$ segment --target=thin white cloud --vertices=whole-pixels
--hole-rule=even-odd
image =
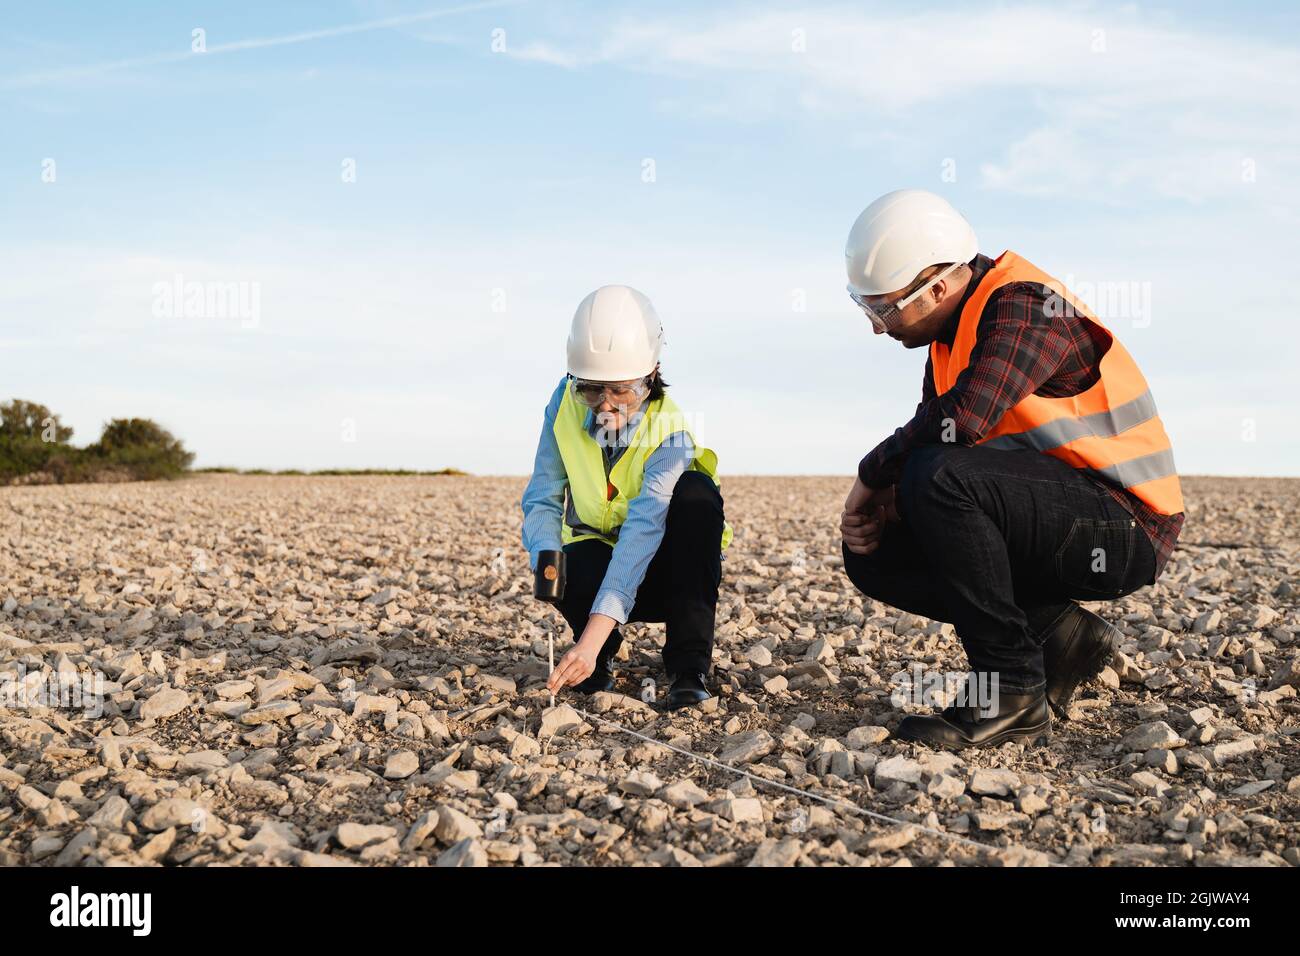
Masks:
[[[581,58],[576,54],[564,52],[547,43],[534,42],[518,49],[514,49],[508,45],[503,52],[511,58],[523,61],[539,62],[572,70],[582,64]]]
[[[200,54],[189,50],[38,71],[0,79],[0,90],[22,89],[100,76],[112,72],[150,67],[191,60],[197,57],[297,44],[318,40],[411,25],[457,14],[525,3],[528,0],[483,0],[473,3],[329,28],[317,29],[273,37],[253,38],[210,45]]]
[[[968,141],[983,186],[1033,196],[1070,195],[1090,190],[1111,198],[1129,189],[1187,201],[1251,196],[1241,187],[1268,182],[1271,200],[1300,198],[1300,52],[1285,42],[1196,30],[1191,20],[1181,29],[1149,24],[1131,8],[1036,9],[1023,6],[916,13],[826,6],[779,12],[758,12],[737,8],[727,13],[638,18],[596,28],[593,36],[557,45],[538,39],[532,59],[568,67],[604,64],[705,82],[689,96],[664,96],[659,105],[697,117],[772,118],[794,111],[858,122],[875,119],[878,133],[986,115],[993,126]],[[986,149],[999,138],[1007,144],[991,157]]]

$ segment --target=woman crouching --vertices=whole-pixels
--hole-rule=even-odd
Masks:
[[[605,286],[588,295],[577,308],[567,344],[568,373],[555,389],[546,408],[533,473],[521,501],[524,516],[522,539],[540,583],[539,596],[553,601],[574,632],[575,644],[558,662],[547,685],[553,693],[569,685],[584,693],[610,690],[615,683],[612,663],[621,643],[618,626],[629,621],[666,623],[663,663],[672,683],[665,703],[670,710],[709,699],[706,683],[713,646],[715,611],[721,575],[721,553],[731,540],[717,481],[717,457],[712,450],[696,446],[680,410],[667,393],[659,365],[664,331],[652,305],[642,293],[625,286]]]

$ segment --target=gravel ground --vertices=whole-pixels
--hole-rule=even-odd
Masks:
[[[1300,479],[1186,479],[1189,516],[1181,544],[1158,586],[1099,609],[1125,631],[1121,657],[1082,693],[1049,747],[937,753],[885,739],[911,705],[893,706],[894,674],[913,665],[960,672],[965,661],[951,628],[863,600],[842,576],[836,520],[849,478],[724,478],[723,491],[736,538],[725,563],[713,681],[718,696],[701,710],[665,714],[642,699],[644,680],[663,681],[659,625],[627,627],[618,692],[585,698],[567,692],[547,710],[547,634],[555,633],[558,654],[570,640],[556,612],[532,599],[526,556],[518,544],[520,478],[326,478],[203,476],[174,483],[0,488],[0,863],[79,865],[1026,865],[1300,865],[1300,723],[1296,537]],[[825,796],[831,804],[767,785],[766,781]],[[677,751],[746,769],[749,778]],[[76,696],[98,676],[101,698]]]

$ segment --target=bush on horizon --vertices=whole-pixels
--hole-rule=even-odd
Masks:
[[[194,457],[176,437],[153,421],[139,418],[113,419],[105,425],[98,441],[84,448],[70,445],[73,429],[61,423],[59,416],[43,405],[19,399],[0,404],[0,484],[84,482],[175,478],[185,473]]]

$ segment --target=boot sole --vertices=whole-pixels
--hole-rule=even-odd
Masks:
[[[697,706],[711,699],[711,695],[695,700],[691,700],[674,703],[665,702],[664,707],[665,712],[669,712],[683,709],[689,707]]]
[[[950,750],[978,749],[997,746],[1010,740],[1026,737],[1028,746],[1043,746],[1050,745],[1053,738],[1052,722],[1050,716],[1044,723],[1031,728],[1014,728],[1006,730],[982,742],[966,744],[938,744],[925,738],[894,736],[895,739],[935,746]]]
[[[572,689],[585,695],[589,696],[595,693],[610,692],[617,686],[617,681],[612,679],[607,686],[595,687],[584,687],[583,684],[573,685]]]
[[[1069,703],[1078,689],[1096,678],[1100,673],[1113,659],[1117,647],[1116,630],[1112,625],[1108,625],[1104,640],[1085,666],[1080,669],[1074,682],[1068,686],[1060,696],[1060,701],[1053,700],[1050,694],[1047,698],[1049,706],[1059,720],[1068,721]]]

